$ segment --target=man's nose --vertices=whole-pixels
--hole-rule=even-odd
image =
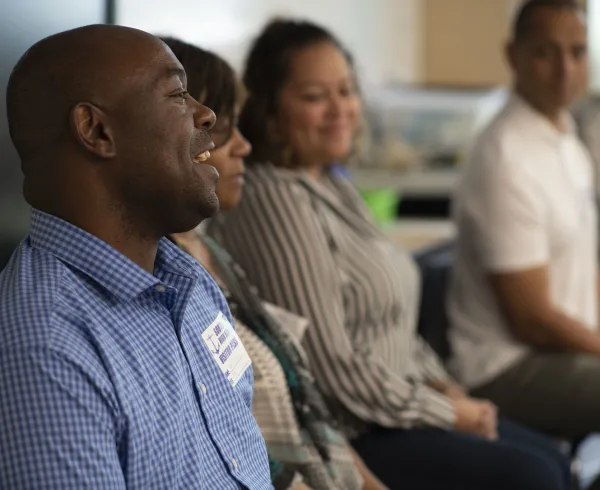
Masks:
[[[216,116],[212,110],[201,104],[199,102],[197,108],[194,114],[194,123],[196,128],[201,129],[208,131],[214,127],[216,120]]]

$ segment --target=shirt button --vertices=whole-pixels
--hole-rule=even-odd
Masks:
[[[207,388],[205,384],[204,383],[200,383],[202,384],[200,385],[202,393],[205,395],[207,394]]]
[[[233,459],[231,460],[234,470],[237,470],[238,468],[238,464],[236,460],[237,459]]]
[[[161,284],[158,284],[155,288],[156,291],[160,293],[164,293],[166,290],[165,286]]]

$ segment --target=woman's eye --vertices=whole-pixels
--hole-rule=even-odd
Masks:
[[[300,97],[302,97],[302,99],[308,102],[316,102],[320,100],[321,100],[322,96],[321,94],[304,94]]]

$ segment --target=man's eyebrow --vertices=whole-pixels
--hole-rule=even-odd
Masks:
[[[184,85],[187,81],[186,71],[183,68],[175,66],[171,66],[162,70],[156,79],[154,84],[158,84],[163,81],[167,80],[171,78],[176,77],[180,78]]]

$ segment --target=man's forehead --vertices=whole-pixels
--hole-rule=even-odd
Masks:
[[[162,45],[162,43],[157,43],[150,49],[144,49],[136,50],[137,52],[131,51],[123,57],[119,56],[120,60],[113,64],[112,68],[117,70],[118,75],[125,81],[129,80],[131,84],[145,86],[149,88],[155,87],[169,79],[178,77],[185,83],[185,71],[177,59],[173,56],[171,52]]]
[[[164,65],[158,73],[156,79],[156,83],[160,84],[161,82],[165,82],[173,78],[179,78],[183,83],[187,82],[186,72],[181,65],[177,66],[178,65],[169,64],[171,65]]]
[[[186,73],[183,67],[167,45],[161,42],[161,49],[157,50],[156,55],[152,61],[152,70],[154,74],[154,78],[157,83],[173,78],[179,78],[185,82],[186,80]]]
[[[586,34],[586,25],[585,20],[579,12],[572,10],[560,9],[562,10],[550,9],[545,9],[538,12],[531,20],[530,36],[534,38],[537,37],[547,37],[559,34],[569,34],[573,36],[580,36],[585,38]]]

